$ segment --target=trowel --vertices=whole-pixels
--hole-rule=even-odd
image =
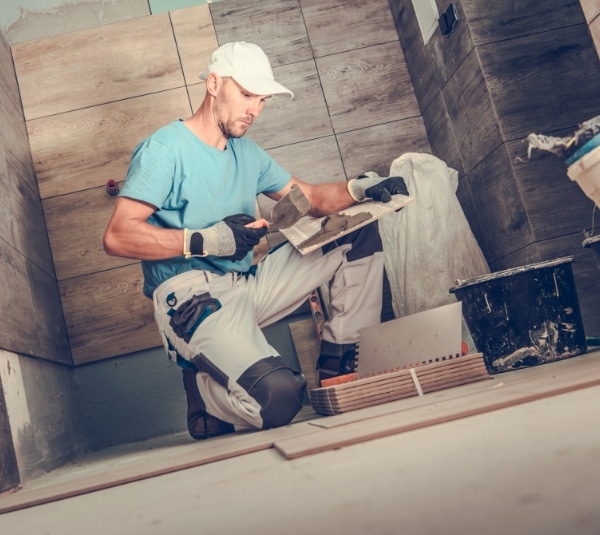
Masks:
[[[294,184],[289,192],[276,203],[272,209],[271,216],[270,225],[272,229],[284,229],[292,226],[310,211],[311,207],[310,202],[298,186]]]

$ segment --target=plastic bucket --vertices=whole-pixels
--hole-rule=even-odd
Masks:
[[[482,353],[489,373],[497,373],[532,366],[575,356],[588,351],[571,264],[573,257],[566,257],[497,272],[465,281],[457,281],[456,286],[450,289],[462,303],[463,316],[478,351]]]
[[[591,151],[584,155],[567,168],[567,174],[572,181],[575,181],[586,195],[588,197],[595,202],[596,206],[600,207],[600,146],[595,148]]]

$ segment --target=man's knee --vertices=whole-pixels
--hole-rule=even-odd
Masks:
[[[303,404],[306,385],[306,381],[303,375],[286,367],[276,369],[266,375],[254,384],[248,393],[261,405],[261,415],[263,422],[263,429],[278,427],[289,424],[300,410]]]

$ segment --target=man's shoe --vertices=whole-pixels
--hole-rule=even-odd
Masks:
[[[342,375],[350,374],[355,372],[357,363],[356,358],[356,348],[352,347],[341,356],[321,355],[318,360],[317,366],[319,377],[319,382],[328,379]]]
[[[183,369],[183,382],[186,393],[188,409],[187,412],[187,425],[190,436],[196,440],[203,440],[217,436],[232,433],[236,430],[232,424],[221,420],[207,413],[196,382],[196,371],[189,369]]]

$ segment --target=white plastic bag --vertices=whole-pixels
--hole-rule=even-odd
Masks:
[[[402,176],[406,182],[410,196],[416,199],[399,212],[387,215],[378,222],[383,242],[385,266],[391,289],[393,310],[396,318],[401,317],[455,302],[456,298],[449,291],[457,279],[465,280],[489,273],[489,268],[481,250],[475,239],[457,198],[458,172],[450,168],[441,160],[429,154],[415,153],[405,153],[392,163],[389,176]]]

